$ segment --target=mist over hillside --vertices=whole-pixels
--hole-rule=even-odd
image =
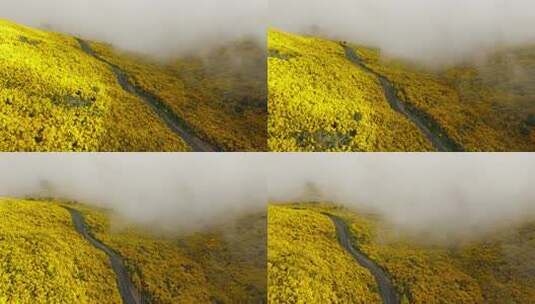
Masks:
[[[535,159],[529,154],[383,154],[215,154],[208,157],[203,154],[109,154],[57,155],[53,154],[31,155],[18,153],[0,156],[0,196],[33,197],[56,197],[75,200],[116,210],[120,214],[143,223],[158,223],[172,227],[196,228],[251,212],[264,212],[268,202],[324,201],[338,203],[354,209],[376,212],[397,228],[410,233],[434,235],[478,236],[502,227],[535,220]]]
[[[278,162],[268,168],[268,191],[270,200],[278,202],[295,201],[324,201],[338,203],[358,211],[369,211],[377,213],[396,229],[410,234],[423,235],[438,239],[464,237],[477,237],[501,228],[535,220],[535,173],[535,159],[529,154],[511,154],[507,155],[493,154],[361,154],[302,154],[280,157]]]
[[[453,0],[408,0],[404,1],[388,0],[337,0],[328,2],[319,0],[297,0],[293,1],[271,0],[269,8],[270,25],[285,30],[312,34],[381,48],[387,56],[399,57],[427,64],[452,64],[483,57],[497,48],[514,45],[535,44],[535,20],[531,14],[535,9],[535,2],[527,0],[475,0],[471,1]]]
[[[119,48],[160,57],[197,52],[204,49],[220,46],[232,41],[251,38],[261,45],[265,44],[267,0],[242,1],[238,0],[219,1],[215,0],[183,0],[179,1],[167,0],[116,0],[112,1],[100,0],[87,1],[83,0],[53,0],[47,1],[29,0],[3,1],[0,5],[0,17],[8,19],[31,26],[50,29],[81,36],[87,39],[109,42]]]
[[[208,157],[196,153],[176,154],[73,154],[69,155],[49,154],[37,155],[17,153],[0,157],[0,196],[17,197],[56,198],[79,201],[86,204],[113,209],[120,215],[143,224],[154,224],[165,229],[198,229],[240,217],[250,212],[264,212],[266,203],[264,178],[259,167],[258,156],[239,154],[229,155],[219,154]]]

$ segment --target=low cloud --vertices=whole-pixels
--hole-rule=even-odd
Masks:
[[[434,238],[479,236],[502,227],[520,224],[525,220],[535,221],[535,159],[529,154],[387,154],[376,153],[372,154],[298,154],[285,156],[268,168],[268,192],[271,201],[279,202],[319,200],[338,203],[359,211],[376,212],[397,229],[411,234],[426,235]]]
[[[483,56],[488,52],[502,46],[514,45],[535,44],[535,19],[532,12],[535,11],[535,2],[528,0],[473,0],[469,1],[455,0],[336,0],[332,1],[314,0],[295,0],[291,1],[271,0],[269,10],[270,25],[284,30],[305,33],[315,32],[336,39],[345,40],[381,48],[387,55],[404,58],[429,64],[452,63]]]
[[[263,46],[265,40],[267,0],[253,0],[249,1],[235,0],[176,0],[68,0],[19,0],[17,1],[1,1],[0,6],[0,17],[37,27],[45,27],[95,40],[106,41],[122,49],[161,56],[195,52],[199,50],[223,45],[234,40],[252,37]]]
[[[264,175],[257,165],[261,163],[256,155],[232,154],[214,154],[207,158],[203,153],[164,154],[32,154],[15,153],[0,156],[0,197],[52,197],[73,200],[100,207],[111,208],[122,216],[142,224],[154,223],[167,230],[176,229],[199,229],[239,217],[250,213],[265,212],[266,196]]]
[[[304,153],[289,154],[267,153],[208,154],[198,153],[161,154],[35,154],[15,153],[0,155],[0,196],[11,197],[51,196],[71,199],[102,207],[111,208],[122,215],[142,223],[158,223],[173,228],[197,229],[254,212],[266,212],[267,202],[327,201],[341,204],[358,211],[370,211],[380,214],[386,221],[401,231],[438,237],[447,236],[479,236],[499,228],[535,220],[535,158],[530,154],[496,154],[382,153],[320,154]]]

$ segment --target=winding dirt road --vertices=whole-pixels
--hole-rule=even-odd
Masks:
[[[157,97],[147,92],[143,89],[130,82],[128,79],[127,73],[118,66],[106,60],[98,55],[91,47],[89,43],[79,38],[76,38],[81,48],[85,53],[110,66],[118,82],[124,91],[137,96],[153,109],[153,110],[166,124],[170,129],[180,137],[191,147],[194,152],[218,152],[223,150],[197,136],[194,130],[188,125],[186,121],[177,115],[167,104]]]
[[[117,254],[113,250],[94,238],[89,232],[82,214],[77,210],[68,207],[64,207],[70,212],[76,231],[86,239],[95,247],[105,252],[109,258],[113,269],[117,277],[117,282],[122,299],[124,304],[144,304],[145,302],[144,298],[137,290],[130,280],[128,273],[124,265],[122,258]]]
[[[375,278],[379,288],[379,292],[382,298],[384,304],[399,304],[400,302],[397,292],[386,272],[365,255],[353,247],[351,243],[351,235],[345,222],[340,218],[330,214],[324,213],[331,219],[335,226],[339,243],[347,252],[351,254],[360,265],[368,269]]]
[[[353,63],[367,72],[372,74],[378,78],[383,88],[387,100],[392,108],[399,113],[400,113],[416,125],[416,126],[431,143],[436,150],[442,152],[463,152],[463,147],[449,137],[442,127],[426,113],[419,109],[411,105],[406,104],[398,98],[397,91],[392,83],[387,78],[371,69],[367,66],[357,54],[354,49],[344,44],[341,44],[345,51],[346,58]]]

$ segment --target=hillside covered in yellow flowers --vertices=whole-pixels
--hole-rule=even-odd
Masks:
[[[400,234],[398,230],[389,227],[380,216],[370,213],[360,213],[335,205],[323,203],[293,204],[273,204],[269,207],[268,220],[268,293],[269,303],[386,303],[379,298],[380,288],[366,267],[359,263],[340,244],[339,226],[332,219],[340,219],[347,228],[351,245],[358,252],[384,271],[393,285],[397,295],[392,303],[531,303],[535,300],[535,263],[533,257],[535,250],[535,222],[512,225],[508,228],[502,228],[481,238],[455,242],[447,245],[432,244]]]
[[[141,296],[143,303],[261,303],[266,295],[266,217],[261,214],[253,214],[194,233],[190,232],[165,234],[122,220],[109,210],[98,209],[78,204],[52,200],[28,200],[1,198],[0,206],[0,303],[126,303],[117,283],[118,275],[110,263],[109,252],[118,256],[126,271],[129,281]],[[75,215],[79,213],[90,236],[111,251],[106,252],[87,239],[75,229]],[[112,231],[110,218],[118,219]]]
[[[530,46],[498,50],[479,64],[470,63],[431,69],[400,60],[384,58],[379,50],[349,43],[293,34],[271,29],[268,38],[269,57],[268,61],[269,119],[268,124],[269,148],[274,151],[535,151],[535,46]]]
[[[265,64],[264,54],[257,45],[246,41],[233,43],[202,58],[176,58],[166,63],[134,54],[127,54],[114,49],[109,45],[87,41],[63,34],[26,27],[6,20],[0,20],[0,151],[254,151],[266,149],[266,111]],[[231,64],[231,58],[240,57],[247,69]]]

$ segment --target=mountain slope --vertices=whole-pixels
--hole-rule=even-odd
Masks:
[[[266,99],[264,54],[254,43],[236,42],[227,46],[228,51],[215,50],[206,58],[217,60],[222,72],[205,63],[208,59],[201,57],[175,59],[168,63],[157,62],[146,57],[120,52],[107,45],[87,42],[99,59],[86,51],[76,37],[25,27],[0,19],[0,151],[172,151],[207,150],[188,139],[195,137],[213,148],[208,150],[242,151],[266,150]],[[149,94],[161,104],[155,107],[143,97]],[[176,118],[184,132],[177,131],[169,121]],[[243,62],[234,65],[231,59]],[[116,73],[119,67],[125,75]],[[192,85],[196,80],[203,85]]]
[[[336,231],[333,223],[325,216],[319,213],[303,209],[295,209],[290,206],[269,206],[268,217],[268,303],[380,303],[380,299],[374,279],[366,269],[355,263],[351,256],[340,247],[336,238]]]
[[[397,285],[404,293],[411,303],[440,303],[446,300],[450,303],[503,303],[508,301],[512,303],[531,303],[535,298],[535,294],[533,270],[535,266],[532,257],[535,251],[533,240],[535,236],[535,227],[532,222],[521,225],[513,224],[506,228],[498,228],[476,240],[454,241],[447,245],[427,245],[416,238],[405,237],[397,231],[386,229],[381,219],[377,217],[363,215],[341,209],[336,210],[331,208],[332,212],[341,216],[350,224],[353,232],[356,237],[354,241],[365,252],[389,271]]]
[[[91,43],[92,48],[102,57],[125,70],[134,84],[165,101],[175,113],[184,118],[202,137],[228,151],[265,151],[267,139],[266,123],[267,117],[266,59],[264,50],[253,42],[244,40],[208,51],[206,54],[175,59],[165,64],[145,58],[135,54],[115,51],[107,45],[100,43]]]
[[[5,151],[163,151],[188,150],[184,142],[173,134],[140,100],[122,90],[110,69],[104,64],[88,56],[82,51],[74,38],[59,34],[30,29],[5,21],[0,22],[0,150]]]
[[[506,49],[497,51],[479,64],[469,63],[443,68],[437,71],[432,71],[400,61],[381,61],[379,51],[362,48],[355,48],[370,68],[392,80],[398,90],[398,96],[408,104],[427,114],[440,124],[448,135],[468,151],[535,151],[535,89],[535,46]]]
[[[532,222],[521,225],[516,224],[506,228],[500,228],[477,240],[471,239],[453,241],[447,245],[425,243],[420,239],[404,236],[399,230],[392,228],[379,217],[373,214],[359,213],[329,204],[286,204],[270,206],[269,248],[272,248],[271,240],[278,242],[285,239],[287,248],[296,248],[301,252],[302,238],[325,236],[323,230],[318,228],[310,229],[304,227],[314,227],[314,221],[307,217],[300,221],[296,216],[300,214],[315,214],[316,218],[324,220],[333,217],[341,219],[349,228],[352,246],[382,268],[391,279],[400,296],[401,303],[531,303],[535,298],[535,283],[533,255],[535,251],[535,227]],[[278,267],[291,269],[307,259],[306,253],[300,253]],[[277,288],[272,287],[271,283],[277,283],[281,289],[291,282],[291,276],[287,275],[276,282],[270,281],[270,291]],[[270,217],[283,218],[281,214],[288,218],[286,227],[279,224],[280,219],[274,220]],[[324,245],[317,247],[316,252],[329,252],[333,250]],[[338,269],[347,269],[347,264],[333,264],[329,266]],[[340,284],[339,280],[330,282],[325,280],[324,285]],[[309,263],[305,270],[311,271],[316,267]],[[369,287],[369,283],[357,282],[364,288]],[[324,271],[315,275],[323,277],[329,272]],[[328,237],[336,242],[336,237],[332,234]],[[270,278],[274,269],[268,268]],[[280,303],[280,301],[272,301],[269,303]],[[288,235],[288,229],[293,233]],[[314,293],[316,288],[309,291]]]
[[[151,303],[171,304],[181,303],[261,303],[265,298],[266,255],[265,248],[266,237],[265,224],[265,214],[251,214],[225,225],[216,225],[204,232],[173,234],[167,236],[152,232],[145,228],[124,222],[121,229],[111,230],[110,213],[81,207],[80,209],[96,237],[117,250],[125,259],[135,284],[144,292]]]
[[[535,151],[535,145],[535,64],[535,47],[530,47],[500,50],[479,65],[469,64],[432,70],[397,60],[385,60],[378,50],[336,41],[296,35],[275,30],[269,30],[269,119],[268,128],[270,149],[277,151],[499,151]]]
[[[195,233],[188,232],[168,234],[126,221],[110,211],[93,208],[79,204],[45,200],[0,199],[0,213],[2,220],[0,227],[0,303],[123,303],[120,298],[132,289],[135,297],[154,304],[193,303],[262,303],[266,296],[266,256],[265,246],[266,235],[265,214],[253,214]],[[110,218],[114,219],[113,230]]]
[[[43,202],[8,199],[0,199],[0,257],[0,303],[121,303],[121,298],[118,292],[115,276],[109,265],[106,255],[83,240],[73,228],[69,212],[57,204]]]

